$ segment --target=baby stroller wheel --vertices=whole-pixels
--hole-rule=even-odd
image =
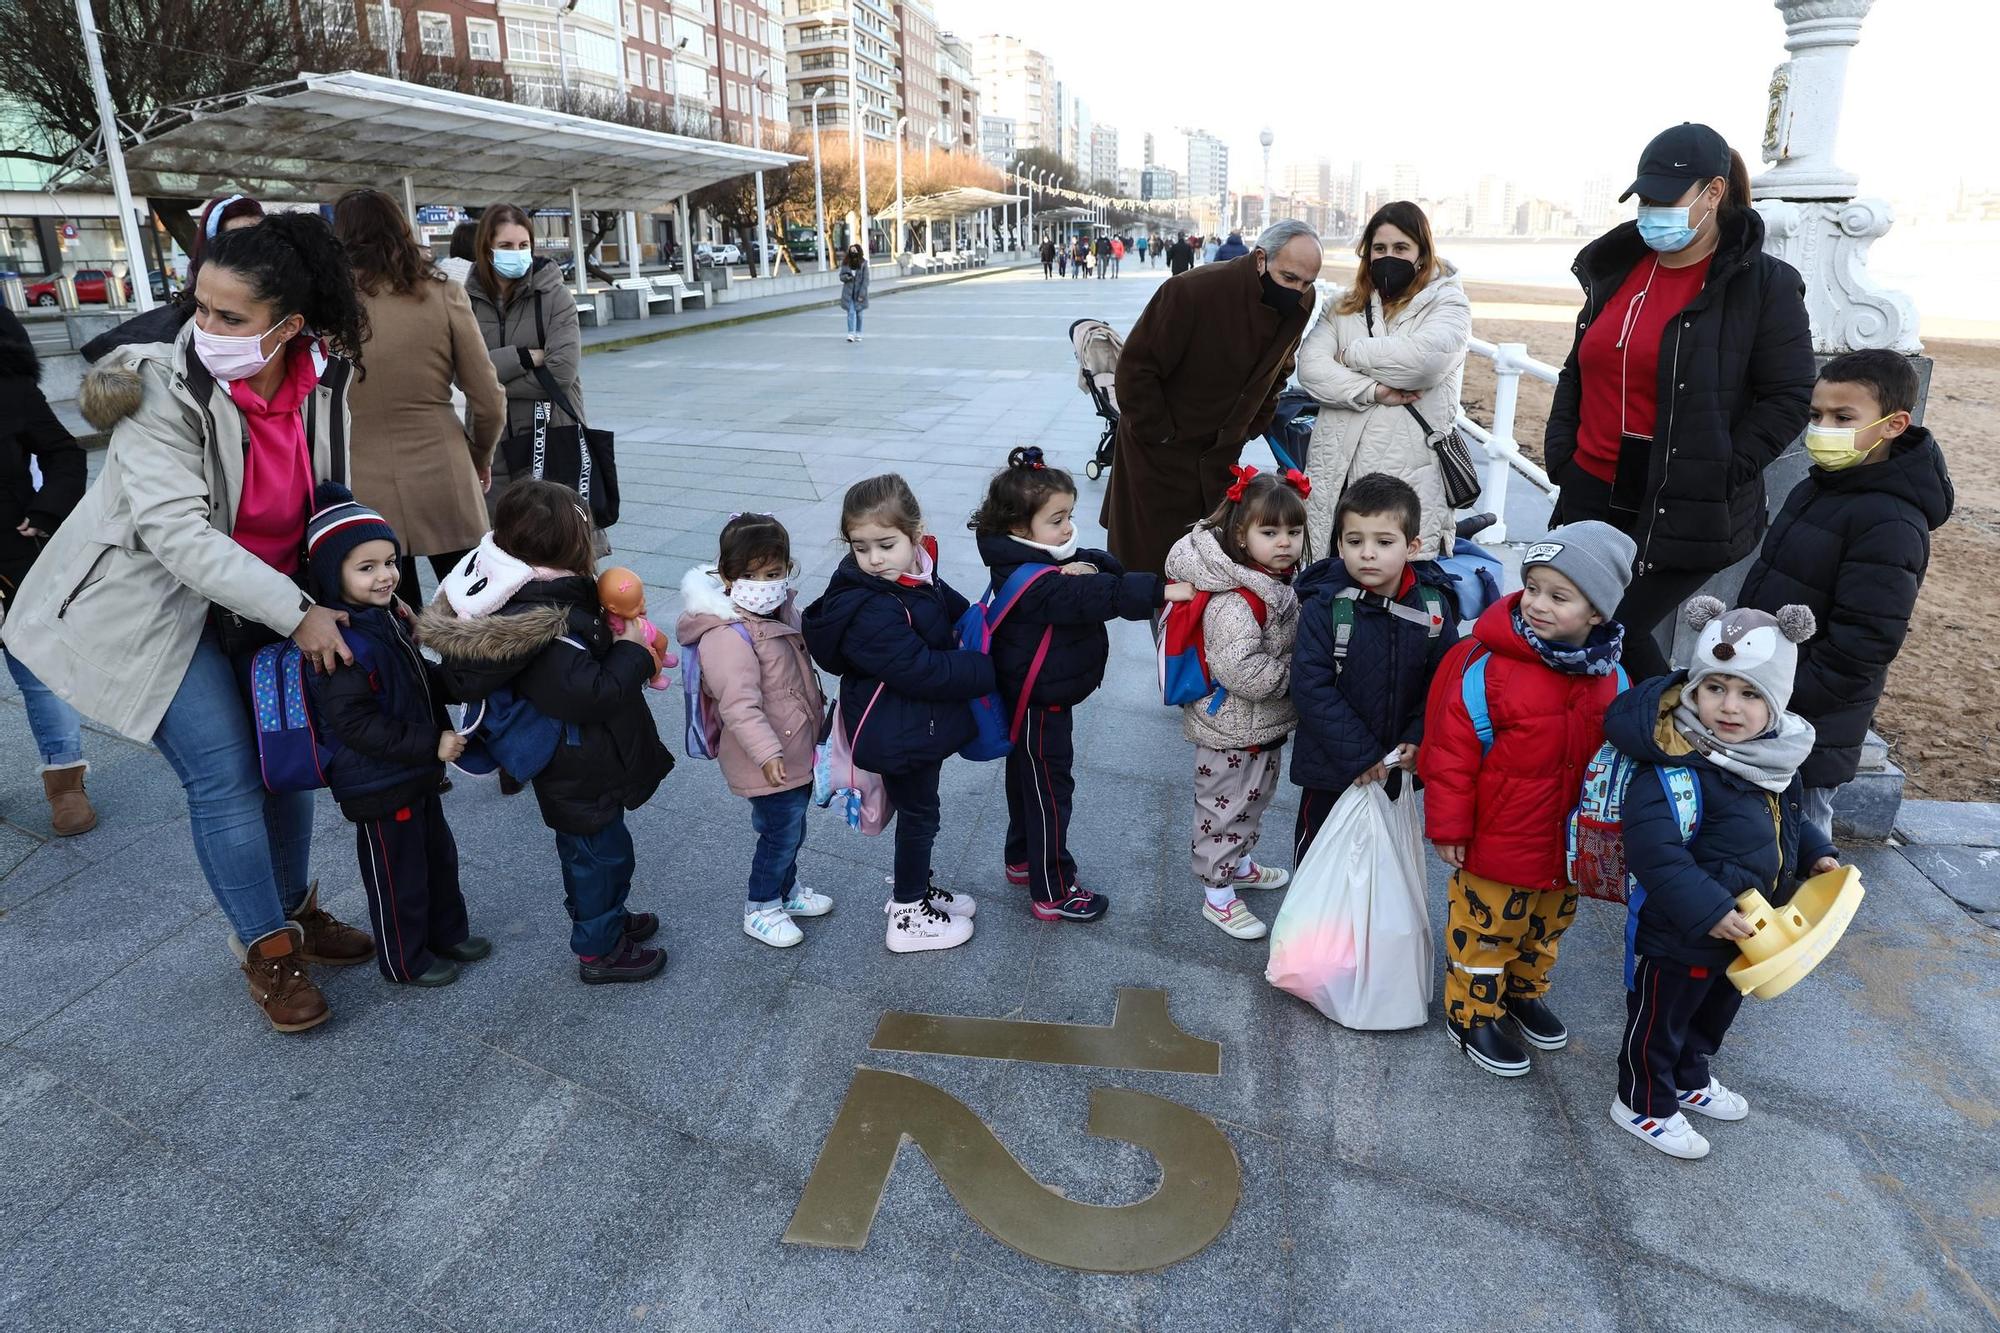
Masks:
[[[1084,471],[1087,478],[1094,481],[1101,477],[1103,469],[1099,462],[1094,458],[1085,464]]]

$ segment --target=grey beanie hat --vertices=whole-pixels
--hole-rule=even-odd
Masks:
[[[1528,547],[1522,558],[1523,575],[1532,566],[1547,565],[1565,576],[1578,587],[1595,611],[1607,621],[1613,617],[1631,580],[1637,545],[1631,537],[1603,521],[1588,520],[1563,525]]]
[[[1731,675],[1750,682],[1771,706],[1774,725],[1790,703],[1798,657],[1798,644],[1813,636],[1817,627],[1812,611],[1804,605],[1783,605],[1775,615],[1749,608],[1727,610],[1719,599],[1699,594],[1684,605],[1684,618],[1699,633],[1688,673],[1686,697],[1692,705],[1693,690],[1706,676]]]

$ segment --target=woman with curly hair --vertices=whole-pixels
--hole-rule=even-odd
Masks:
[[[313,796],[265,792],[249,704],[239,683],[255,648],[288,637],[322,670],[353,659],[334,614],[301,591],[304,534],[316,482],[348,479],[348,389],[367,331],[349,263],[327,225],[313,214],[287,213],[211,239],[196,284],[194,316],[170,342],[125,344],[109,352],[86,377],[79,405],[111,438],[102,472],[22,582],[5,623],[6,651],[81,713],[160,750],[185,786],[197,860],[241,947],[251,996],[278,1031],[298,1031],[325,1021],[328,1008],[305,968],[308,962],[353,964],[373,957],[372,939],[323,912],[308,876]]]

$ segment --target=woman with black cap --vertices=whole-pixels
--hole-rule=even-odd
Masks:
[[[1653,631],[1709,577],[1753,551],[1767,523],[1763,470],[1792,444],[1806,424],[1814,375],[1810,327],[1799,273],[1762,249],[1766,227],[1751,203],[1747,167],[1715,130],[1686,122],[1658,134],[1644,149],[1636,178],[1619,199],[1639,196],[1637,216],[1584,247],[1572,267],[1586,293],[1575,342],[1557,386],[1545,436],[1545,459],[1561,493],[1553,523],[1604,520],[1633,536],[1638,548],[1634,576],[1615,617],[1627,627],[1625,662],[1635,681],[1669,670]]]

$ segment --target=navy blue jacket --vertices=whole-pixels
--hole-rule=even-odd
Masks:
[[[1217,249],[1214,262],[1225,262],[1250,253],[1249,248],[1237,233],[1231,233],[1228,237]]]
[[[1674,756],[1662,749],[1656,737],[1668,688],[1686,683],[1685,670],[1641,682],[1614,700],[1605,717],[1606,740],[1642,765],[1635,771],[1622,806],[1627,867],[1637,882],[1628,906],[1628,954],[1667,958],[1695,966],[1724,967],[1741,955],[1736,944],[1707,934],[1735,905],[1735,896],[1754,887],[1774,906],[1789,902],[1812,863],[1836,853],[1825,832],[1806,825],[1801,816],[1802,782],[1796,774],[1782,797],[1719,768],[1697,752]],[[1699,787],[1699,821],[1692,841],[1682,842],[1677,812],[1655,770],[1659,766],[1683,766],[1695,774]]]
[[[1407,566],[1420,581],[1442,591],[1447,618],[1438,636],[1431,639],[1425,627],[1392,615],[1380,600],[1367,596],[1357,602],[1344,670],[1336,677],[1333,607],[1340,593],[1355,585],[1340,558],[1320,559],[1299,574],[1294,584],[1300,601],[1300,624],[1292,662],[1291,695],[1299,716],[1290,776],[1301,787],[1341,793],[1399,743],[1421,744],[1427,691],[1444,653],[1457,641],[1454,602],[1448,581],[1429,560]],[[1416,584],[1399,600],[1404,606],[1425,609]]]
[[[976,730],[969,701],[996,690],[993,662],[985,653],[955,648],[956,623],[969,603],[936,576],[932,583],[913,586],[864,574],[851,554],[836,568],[825,593],[804,611],[802,628],[811,657],[823,668],[841,677],[840,706],[858,765],[873,772],[899,774],[938,764],[973,739]],[[885,686],[864,727],[856,732],[878,684]]]
[[[307,667],[305,674],[318,723],[338,746],[327,775],[329,787],[344,816],[357,823],[384,818],[438,790],[444,767],[436,755],[441,734],[451,728],[443,707],[447,695],[439,670],[425,661],[392,609],[333,603],[350,616],[343,633],[356,661],[323,675]]]
[[[1054,573],[1041,576],[1030,584],[995,633],[991,654],[1000,689],[1010,708],[1017,702],[1045,629],[1051,629],[1049,648],[1031,695],[1031,705],[1072,707],[1088,698],[1102,683],[1110,645],[1104,625],[1112,619],[1145,620],[1164,602],[1164,579],[1151,573],[1127,573],[1113,557],[1100,550],[1078,549],[1071,560],[1096,565],[1099,574],[1076,576]],[[990,588],[996,593],[1022,566],[1061,564],[1048,554],[1005,535],[982,534],[977,538],[980,556],[990,569]]]

